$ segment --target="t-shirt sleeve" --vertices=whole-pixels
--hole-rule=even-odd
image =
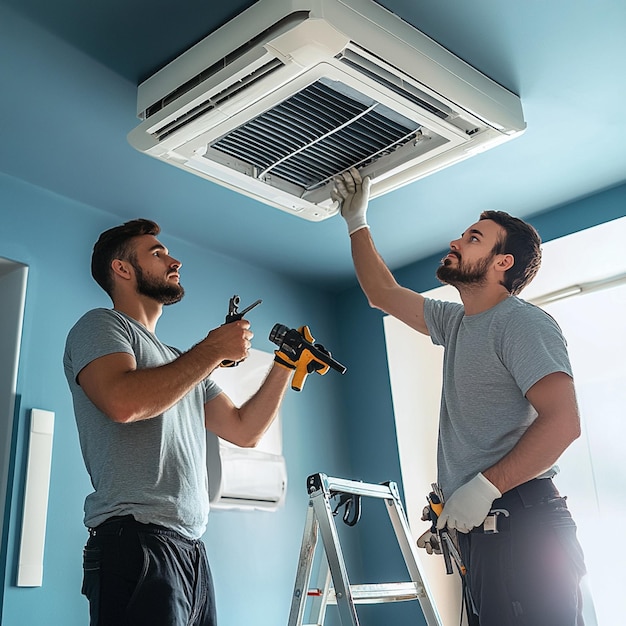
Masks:
[[[203,381],[204,391],[204,401],[205,403],[213,399],[223,391],[209,376]]]
[[[66,355],[71,363],[72,373],[75,380],[83,368],[96,359],[114,353],[126,353],[134,355],[131,338],[131,332],[127,325],[112,311],[105,309],[95,309],[84,315],[71,330],[68,336],[66,348]]]
[[[547,375],[558,372],[563,372],[572,377],[572,370],[565,339],[560,328],[554,318],[539,308],[532,306],[528,315],[511,315],[508,321],[506,332],[502,334],[502,342],[501,351],[503,362],[515,380],[524,395],[536,383]]]
[[[447,342],[448,336],[447,329],[449,328],[450,320],[455,316],[462,314],[462,305],[444,301],[426,298],[424,304],[424,319],[430,335],[433,344],[438,345],[445,346]]]

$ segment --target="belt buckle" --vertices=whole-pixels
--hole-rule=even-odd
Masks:
[[[497,514],[490,512],[485,519],[483,523],[483,530],[485,534],[494,534],[499,532],[497,526]]]
[[[483,532],[486,534],[495,534],[499,532],[498,527],[498,516],[503,515],[508,518],[510,514],[508,510],[504,509],[492,509],[486,517],[483,523]]]

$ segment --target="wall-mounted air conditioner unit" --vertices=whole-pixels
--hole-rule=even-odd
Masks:
[[[275,511],[285,503],[287,485],[287,467],[282,451],[282,421],[280,412],[255,449],[241,448],[219,438],[210,431],[206,432],[209,500],[212,509],[230,509]],[[212,373],[211,377],[236,405],[240,406],[257,391],[272,366],[274,355],[251,348],[247,359],[234,368],[219,368]]]
[[[520,99],[372,0],[260,0],[143,82],[138,89],[138,117],[144,121],[128,135],[129,141],[136,149],[307,220],[320,221],[338,212],[330,197],[333,176],[353,166],[372,178],[373,198],[517,136],[525,129]]]
[[[287,472],[285,459],[282,455],[251,449],[244,449],[230,446],[207,430],[207,459],[209,483],[209,496],[211,509],[227,509],[275,511],[283,505],[286,497],[287,481]]]

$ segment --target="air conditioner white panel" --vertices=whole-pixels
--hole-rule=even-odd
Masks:
[[[218,441],[219,451],[217,455],[210,453],[208,457],[210,505],[212,509],[237,509],[248,510],[252,509],[273,511],[283,505],[286,496],[287,478],[286,462],[283,456],[256,450],[242,449],[227,446]]]
[[[259,0],[254,5],[195,45],[138,87],[138,116],[144,121],[128,135],[130,143],[142,152],[300,217],[317,222],[338,212],[330,197],[333,177],[353,166],[372,178],[372,198],[509,140],[525,130],[520,99],[372,0]]]
[[[221,439],[208,430],[206,435],[209,500],[212,509],[230,509],[274,511],[283,505],[286,496],[287,482],[286,462],[282,454],[282,421],[280,412],[255,448],[241,448]],[[240,406],[254,394],[261,385],[273,363],[274,354],[251,348],[248,358],[234,368],[217,368],[210,377],[214,380],[236,405]]]

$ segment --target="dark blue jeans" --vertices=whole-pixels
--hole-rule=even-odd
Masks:
[[[467,571],[467,582],[478,617],[480,626],[583,626],[580,581],[586,571],[582,551],[576,536],[576,527],[565,502],[550,479],[535,479],[507,492],[493,503],[492,510],[499,509],[508,512],[498,516],[499,533],[487,533],[482,526],[467,534],[458,533],[459,548]]]
[[[82,592],[90,602],[90,626],[217,626],[213,584],[204,545],[200,540],[189,540],[174,531],[155,525],[138,523],[131,517],[113,518],[91,531],[84,552],[84,572]]]

